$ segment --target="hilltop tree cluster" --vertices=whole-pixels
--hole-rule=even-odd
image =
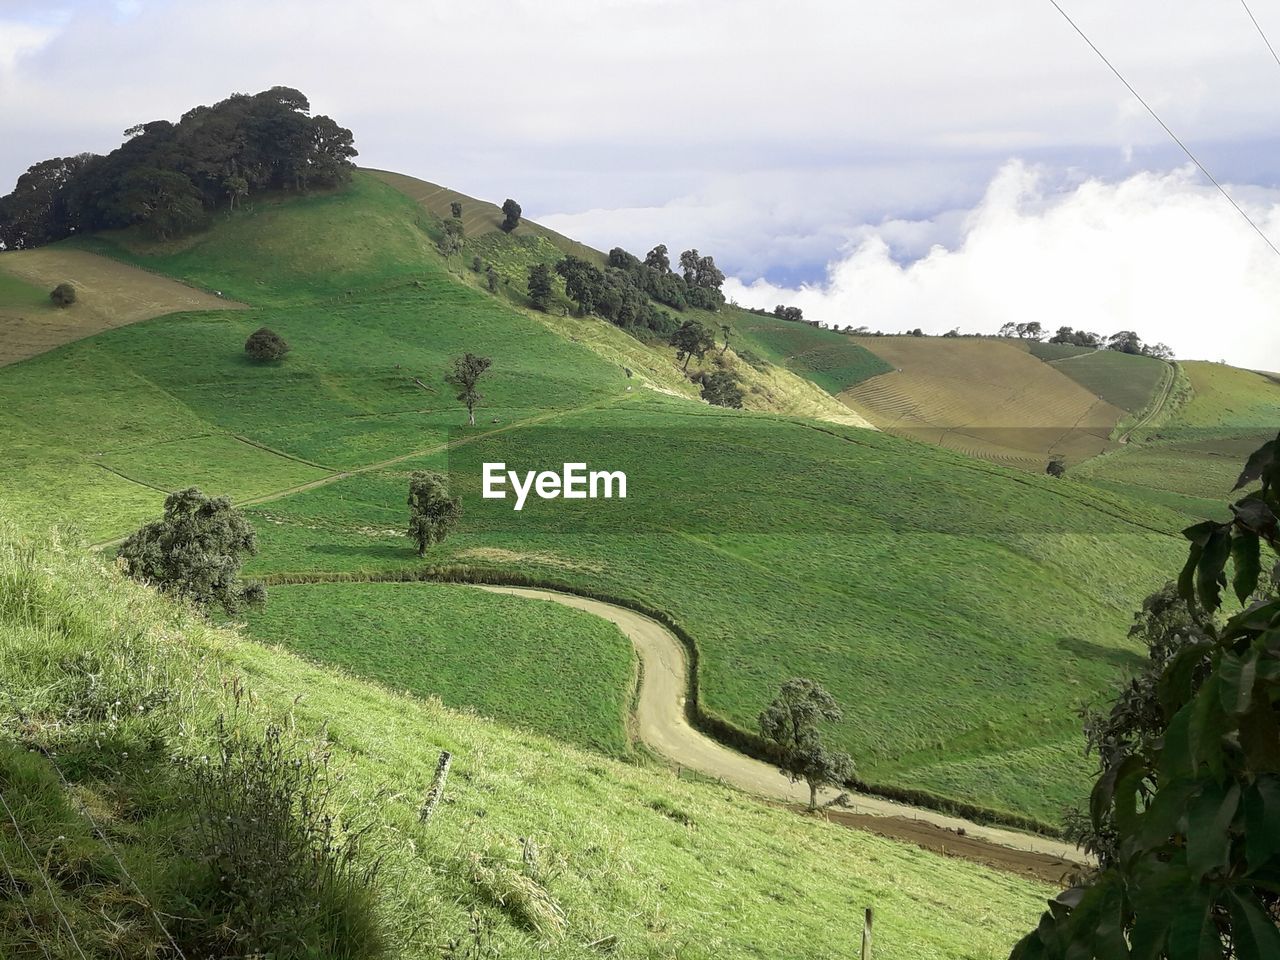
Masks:
[[[300,190],[343,183],[350,178],[355,154],[352,133],[327,116],[311,116],[309,101],[300,91],[278,86],[255,95],[236,94],[212,106],[197,106],[176,122],[156,120],[125,130],[126,142],[107,155],[84,154],[50,159],[34,165],[20,177],[13,192],[0,199],[0,241],[9,249],[34,247],[87,231],[143,225],[152,236],[163,240],[201,227],[210,212],[224,205],[230,210],[252,193],[276,189]]]
[[[655,301],[680,311],[690,307],[716,311],[726,302],[721,290],[725,277],[715,264],[712,256],[701,256],[696,249],[685,250],[679,257],[681,272],[673,272],[666,245],[659,244],[648,253],[643,261],[618,246],[610,250],[608,262],[610,268],[629,278],[631,285]]]

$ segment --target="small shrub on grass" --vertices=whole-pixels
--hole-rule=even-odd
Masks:
[[[57,285],[50,293],[50,299],[53,303],[56,306],[65,308],[75,303],[77,299],[77,293],[75,288],[69,283],[64,282]]]
[[[281,360],[290,352],[291,347],[279,334],[265,327],[261,327],[247,338],[244,348],[247,355],[252,359],[259,362],[273,362]]]
[[[201,865],[190,899],[210,922],[190,924],[183,932],[200,956],[265,956],[280,960],[370,960],[385,955],[385,945],[373,914],[378,863],[364,864],[358,859],[360,832],[342,832],[329,811],[332,785],[328,753],[288,743],[279,728],[269,726],[261,736],[251,736],[220,717],[217,726],[218,751],[206,761],[190,764],[190,802],[195,818],[195,857]]]

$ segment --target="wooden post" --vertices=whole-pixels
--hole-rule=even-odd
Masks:
[[[865,915],[862,939],[861,960],[871,960],[872,927],[873,919],[873,911],[872,907],[867,907],[865,911]]]
[[[419,813],[420,821],[424,823],[429,821],[442,797],[451,764],[452,756],[449,751],[443,751],[440,755],[432,783],[427,793]]]

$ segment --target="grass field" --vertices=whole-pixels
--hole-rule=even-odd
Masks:
[[[974,456],[1041,471],[1049,457],[1058,453],[1074,464],[1107,448],[1109,435],[1124,412],[1050,366],[1037,360],[1022,345],[996,340],[962,338],[882,337],[858,341],[888,362],[895,371],[873,378],[840,395],[880,428]]]
[[[1076,356],[1052,361],[1054,369],[1067,376],[1107,402],[1131,414],[1139,413],[1152,403],[1170,372],[1169,364],[1155,358],[1126,354],[1111,350],[1099,350]]]
[[[714,713],[748,729],[778,683],[797,672],[824,680],[848,709],[837,739],[853,750],[868,781],[933,789],[951,797],[1051,821],[1085,793],[1089,764],[1078,752],[1077,705],[1109,692],[1135,660],[1125,633],[1131,612],[1176,564],[1182,515],[1160,505],[1025,474],[874,432],[762,413],[734,413],[642,389],[622,371],[633,356],[673,368],[671,357],[596,319],[532,315],[479,289],[471,272],[439,258],[427,211],[372,177],[358,176],[349,192],[263,202],[183,244],[148,245],[129,235],[77,242],[105,248],[176,277],[229,292],[254,305],[250,312],[176,316],[124,327],[0,372],[0,442],[13,454],[0,486],[6,512],[39,523],[68,518],[95,541],[123,536],[158,511],[163,489],[192,483],[245,500],[278,496],[251,508],[263,551],[252,567],[261,574],[398,569],[416,564],[403,531],[406,473],[421,466],[448,467],[467,510],[462,530],[431,559],[520,573],[647,604],[674,616],[699,643],[702,701]],[[627,501],[536,504],[521,514],[476,496],[484,457],[524,470],[577,461],[628,472],[633,491]],[[459,430],[465,416],[439,377],[448,358],[468,350],[495,357],[476,430]],[[353,664],[359,648],[342,650],[317,604],[291,619],[294,641]],[[262,367],[243,360],[243,338],[264,322],[284,335],[295,349],[282,364]],[[1020,349],[1007,351],[1071,398],[1086,391]],[[536,726],[536,703],[507,700],[508,718]],[[780,380],[776,382],[780,406],[802,396]],[[1011,393],[1009,410],[1044,410]],[[617,686],[598,714],[617,716]]]
[[[219,921],[181,898],[189,866],[181,842],[189,799],[177,760],[209,754],[215,717],[228,715],[248,737],[272,721],[303,747],[322,744],[332,755],[332,808],[346,825],[365,827],[359,862],[381,861],[375,913],[392,956],[428,960],[478,922],[501,957],[575,960],[607,954],[625,960],[793,957],[799,943],[813,960],[843,960],[855,949],[863,906],[876,907],[876,956],[888,960],[995,960],[1032,925],[1051,892],[1042,885],[756,802],[719,785],[679,779],[663,769],[619,761],[388,690],[210,627],[76,551],[23,539],[5,526],[0,535],[0,679],[25,722],[5,723],[0,738],[0,773],[28,850],[7,827],[0,840],[19,898],[0,898],[0,954],[32,952],[32,935],[53,956],[75,955],[58,917],[66,916],[90,960],[162,954],[170,947],[146,905],[155,906],[166,930]],[[441,749],[455,757],[443,800],[428,825],[417,814]],[[121,715],[73,711],[85,696],[121,702]],[[96,683],[83,685],[89,665]]]
[[[632,681],[634,655],[629,641],[612,625],[594,616],[558,605],[532,602],[460,587],[428,584],[343,583],[276,586],[271,589],[269,606],[248,616],[248,632],[255,640],[284,645],[313,660],[330,663],[393,688],[422,697],[437,696],[448,706],[473,708],[500,721],[529,728],[576,745],[619,756],[629,752],[625,723]],[[563,682],[568,669],[573,671],[573,684]]]
[[[0,366],[44,353],[57,347],[112,328],[180,311],[222,311],[242,308],[240,304],[98,255],[62,246],[0,253]],[[54,308],[47,294],[61,282],[70,282],[77,290],[77,303],[65,308]]]
[[[1182,361],[1179,365],[1189,382],[1189,395],[1164,417],[1135,433],[1134,442],[1082,466],[1081,475],[1111,488],[1154,498],[1181,496],[1193,516],[1220,516],[1224,499],[1234,484],[1244,461],[1255,448],[1280,432],[1280,383],[1265,375],[1210,362]]]
[[[855,343],[849,336],[813,327],[806,323],[785,321],[752,313],[748,311],[729,308],[725,312],[725,318],[735,331],[735,342],[775,363],[811,381],[835,396],[878,374],[889,372],[893,368],[865,346]]]
[[[447,467],[467,511],[462,531],[427,559],[500,569],[631,599],[668,612],[698,640],[703,705],[747,729],[778,683],[795,673],[821,679],[848,708],[837,735],[854,753],[867,780],[931,788],[956,798],[1055,821],[1063,806],[1082,797],[1088,764],[1080,754],[1074,706],[1102,694],[1137,658],[1124,634],[1135,596],[1143,596],[1177,562],[1179,515],[1094,491],[1086,485],[1024,476],[891,437],[847,428],[837,437],[801,423],[701,412],[675,402],[637,401],[605,411],[579,414],[455,449],[448,456],[412,461],[253,509],[264,551],[251,567],[258,573],[398,570],[415,564],[407,539],[397,535],[407,471],[419,466]],[[480,462],[500,458],[515,470],[577,458],[628,473],[628,500],[532,503],[518,516],[506,502],[479,499]],[[931,773],[939,763],[964,760],[1009,768],[999,783],[983,773],[964,783]],[[1036,584],[1025,596],[1007,588],[1010,583]]]

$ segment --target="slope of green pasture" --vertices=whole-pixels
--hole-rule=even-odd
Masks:
[[[431,552],[427,562],[502,568],[651,605],[674,616],[698,642],[703,704],[748,729],[778,683],[795,674],[825,682],[847,709],[837,734],[869,781],[926,786],[956,798],[1055,820],[1064,805],[1084,798],[1089,764],[1080,754],[1076,706],[1108,693],[1138,658],[1125,634],[1133,608],[1178,565],[1180,515],[1067,480],[1028,476],[884,435],[689,407],[672,402],[640,401],[515,431],[452,451],[447,466],[467,512],[459,534]],[[251,567],[257,572],[370,571],[409,568],[417,563],[405,538],[389,534],[402,524],[406,471],[421,465],[445,466],[441,457],[361,476],[254,509],[264,551]],[[574,461],[628,474],[627,500],[531,501],[517,514],[509,501],[480,499],[481,463],[488,459],[521,471]],[[1002,779],[932,774],[941,761],[1005,764],[1010,774]]]
[[[254,198],[235,214],[218,213],[210,230],[173,241],[156,243],[131,230],[75,239],[69,243],[161,273],[255,306],[286,305],[318,301],[341,301],[370,289],[397,288],[422,277],[432,246],[427,215],[410,200],[367,174],[357,171],[349,187],[303,196],[285,194]]]
[[[35,285],[5,272],[0,272],[0,314],[7,312],[51,312],[55,309],[49,299],[49,291],[43,290]]]
[[[505,723],[527,727],[574,744],[621,756],[629,750],[625,726],[634,660],[631,644],[615,626],[597,617],[556,604],[533,601],[456,586],[357,582],[273,586],[268,606],[248,614],[248,631],[255,640],[287,646],[315,661],[332,664],[387,686],[423,697],[435,695],[450,707],[469,707]],[[574,682],[563,682],[571,669]]]
[[[677,778],[663,768],[624,763],[380,687],[208,625],[86,555],[23,539],[5,525],[0,535],[0,682],[25,720],[0,727],[0,759],[6,799],[34,856],[8,830],[0,831],[0,848],[16,879],[0,902],[0,954],[7,956],[164,956],[172,951],[150,905],[168,929],[182,930],[194,915],[212,926],[221,921],[215,907],[182,900],[182,848],[172,842],[191,805],[177,759],[212,754],[214,721],[221,713],[251,738],[270,722],[332,756],[330,810],[363,830],[358,863],[380,862],[375,908],[391,956],[411,960],[439,958],[477,922],[490,938],[493,957],[558,960],[753,957],[770,960],[795,957],[798,944],[812,960],[847,958],[858,937],[862,907],[876,908],[875,950],[881,960],[997,960],[1034,922],[1051,890],[1037,883],[760,803],[719,785]],[[420,822],[419,809],[442,749],[453,753],[452,771],[430,823]],[[53,706],[80,706],[82,696],[92,704],[148,702],[151,709],[116,715],[65,709],[41,724]],[[65,915],[84,953],[74,952],[59,917]],[[71,783],[74,797],[52,770],[55,761]],[[30,752],[20,738],[34,738],[46,752]]]
[[[1150,405],[1169,374],[1169,364],[1155,358],[1128,354],[1111,350],[1095,350],[1085,354],[1055,361],[1052,366],[1106,401],[1132,414],[1137,413]]]
[[[763,316],[739,309],[726,308],[718,322],[728,322],[742,342],[735,342],[735,348],[745,347],[813,382],[834,396],[869,378],[892,370],[890,365],[845,335],[811,326],[807,323],[786,321],[770,316]]]
[[[1151,425],[1138,431],[1132,442],[1079,466],[1079,476],[1155,499],[1176,495],[1187,498],[1185,509],[1191,516],[1222,516],[1222,504],[1231,489],[1246,458],[1257,446],[1280,433],[1280,384],[1268,376],[1220,364],[1197,361],[1183,361],[1178,364],[1190,382],[1189,397]]]
[[[502,429],[515,420],[624,396],[627,382],[621,365],[611,363],[479,290],[458,283],[434,254],[416,254],[416,278],[387,289],[376,272],[348,298],[320,304],[263,307],[234,313],[176,315],[113,330],[0,371],[0,444],[15,453],[0,483],[0,497],[29,503],[22,516],[37,520],[55,517],[85,526],[91,536],[121,535],[142,518],[141,503],[159,503],[145,485],[167,489],[192,484],[242,500],[290,488],[327,474],[441,446],[466,419],[443,375],[450,358],[468,351],[492,356],[494,362],[484,384],[478,429]],[[51,459],[74,474],[102,480],[109,467],[142,484],[123,507],[96,498],[40,494]],[[220,225],[190,250],[172,255],[166,266],[179,272],[176,258],[210,254],[196,265],[224,277],[259,259],[238,247],[245,216]],[[269,210],[265,244],[270,249],[277,236],[310,236],[309,228],[340,196],[307,199]],[[283,335],[294,349],[282,363],[262,365],[247,360],[242,349],[247,334],[264,323]],[[261,295],[269,300],[324,290],[306,271],[289,275],[288,260],[274,265],[280,285]],[[358,248],[383,246],[379,217],[361,215],[348,242]],[[395,263],[397,233],[392,230],[385,245]],[[392,206],[407,201],[375,182],[372,189],[390,194]],[[354,211],[379,210],[376,203],[361,203]]]
[[[1095,348],[1065,344],[1050,343],[1043,341],[1029,341],[1025,344],[1031,354],[1042,360],[1052,361],[1088,355],[1096,352]]]

